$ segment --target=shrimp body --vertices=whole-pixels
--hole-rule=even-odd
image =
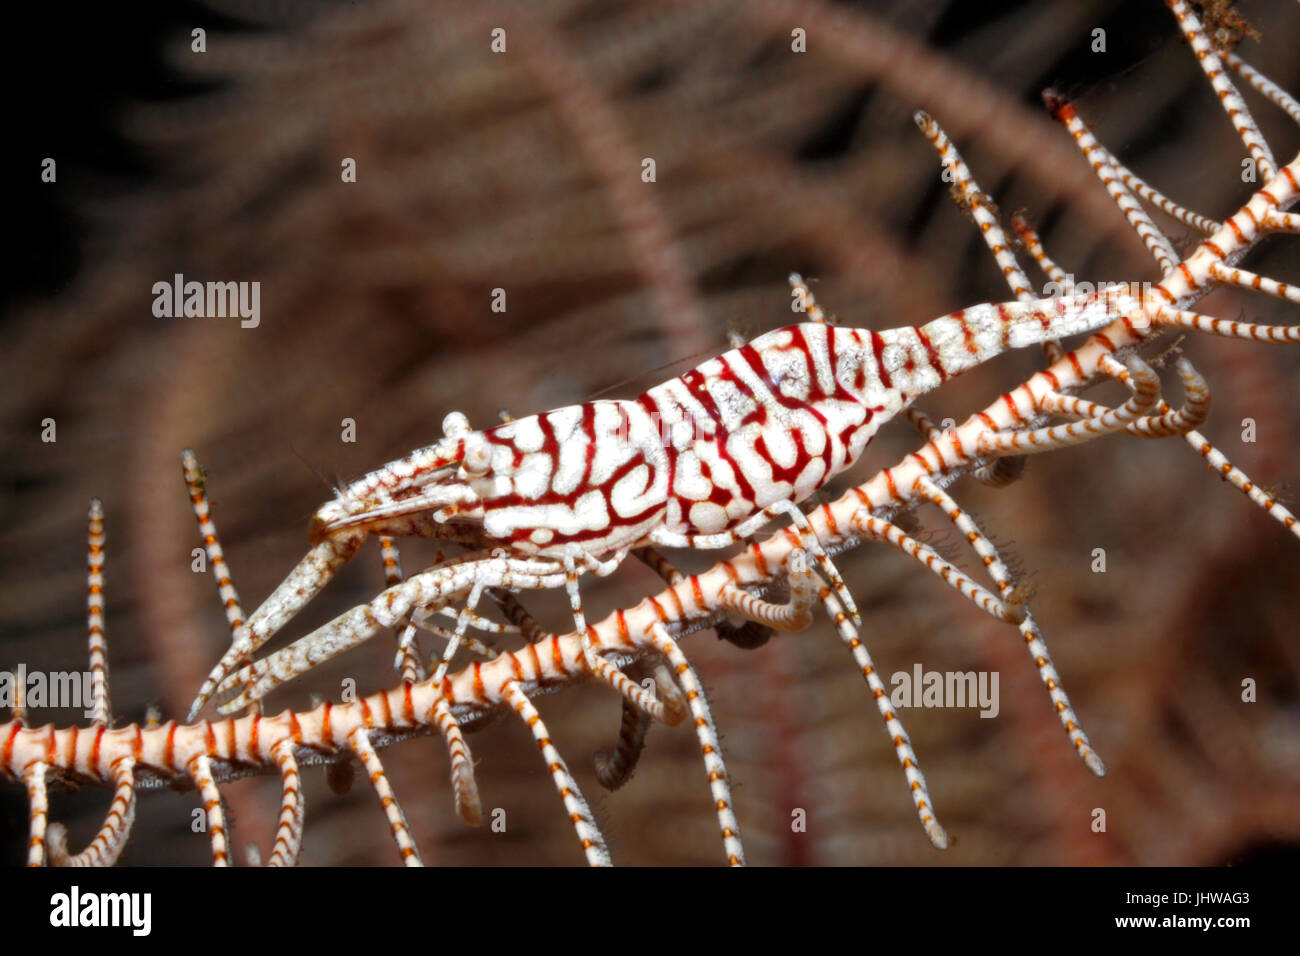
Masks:
[[[432,513],[435,523],[474,529],[484,540],[526,554],[559,559],[574,545],[596,560],[644,544],[681,545],[726,534],[782,501],[796,505],[856,462],[880,426],[941,383],[1009,349],[1099,328],[1138,305],[1126,289],[1021,303],[984,304],[943,316],[921,327],[874,331],[807,322],[776,329],[628,400],[604,400],[569,406],[476,431],[451,421],[444,440],[366,476],[317,512],[315,539],[358,525],[380,534],[410,533],[410,522]]]

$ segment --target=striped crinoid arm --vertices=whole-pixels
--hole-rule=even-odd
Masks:
[[[1296,215],[1285,211],[1300,198],[1300,156],[1279,167],[1238,91],[1216,61],[1200,24],[1185,3],[1169,2],[1252,160],[1272,175],[1234,214],[1221,221],[1182,208],[1131,175],[1096,139],[1073,106],[1052,93],[1044,96],[1053,115],[1069,130],[1087,160],[1162,271],[1158,282],[1146,286],[1108,287],[1117,297],[1114,323],[953,430],[937,433],[915,454],[861,488],[873,503],[884,497],[887,506],[913,500],[909,490],[917,479],[958,474],[977,462],[1079,443],[1116,429],[1145,437],[1182,436],[1213,468],[1293,533],[1300,535],[1292,514],[1261,490],[1194,429],[1208,414],[1209,389],[1190,363],[1180,362],[1179,371],[1189,400],[1185,408],[1176,412],[1151,392],[1150,370],[1133,365],[1135,348],[1167,329],[1184,329],[1274,344],[1300,343],[1300,326],[1277,327],[1223,319],[1189,310],[1193,304],[1217,287],[1239,287],[1300,304],[1300,288],[1235,266],[1269,233],[1296,233]],[[937,123],[920,113],[917,121],[936,147],[968,204],[1011,288],[1021,295],[1025,284],[996,222],[988,223],[987,202]],[[1139,196],[1178,221],[1208,234],[1183,258],[1140,206]],[[1082,402],[1071,394],[1102,378],[1113,378],[1137,389],[1127,412]],[[1066,278],[1022,216],[1012,222],[1025,247],[1048,276],[1059,285]],[[1291,100],[1272,94],[1270,82],[1234,56],[1234,67],[1284,110]],[[1052,415],[1076,419],[1072,426],[1037,427]],[[1116,360],[1117,352],[1129,356],[1125,363]]]
[[[87,613],[88,623],[89,664],[92,675],[92,721],[107,725],[112,723],[111,708],[108,691],[107,645],[104,630],[103,599],[103,586],[104,534],[102,501],[93,498],[89,508]]]
[[[379,749],[411,735],[439,733],[448,740],[455,808],[468,823],[477,824],[482,816],[472,762],[461,729],[507,706],[515,711],[533,735],[591,866],[610,863],[605,841],[586,802],[529,696],[585,675],[583,638],[575,634],[551,637],[518,653],[505,653],[444,678],[409,683],[340,706],[324,701],[309,711],[265,717],[257,707],[240,717],[186,724],[151,721],[111,729],[100,720],[88,731],[77,728],[27,727],[21,706],[15,707],[15,719],[0,725],[0,773],[25,784],[30,801],[28,865],[112,865],[129,837],[140,790],[164,787],[198,790],[215,866],[231,866],[231,834],[219,784],[252,773],[279,773],[282,783],[281,813],[268,865],[295,865],[303,845],[304,819],[300,766],[325,763],[332,770],[358,760],[376,792],[403,864],[422,866],[420,851],[379,756]],[[671,660],[688,689],[686,699],[677,695],[671,677],[660,667],[669,706],[695,712],[730,859],[744,862],[717,740],[698,684],[676,645],[659,624],[646,621],[644,649]],[[67,851],[64,828],[48,822],[50,785],[79,786],[90,782],[115,789],[105,826],[86,850],[72,857]],[[105,651],[101,642],[92,642],[92,660]],[[250,845],[248,861],[256,864],[262,855]],[[91,574],[100,574],[101,564],[92,562]],[[98,548],[102,533],[91,538]]]
[[[232,865],[230,827],[219,784],[250,773],[277,773],[283,785],[280,815],[268,866],[295,866],[303,846],[304,818],[300,765],[325,763],[333,768],[359,761],[378,797],[403,863],[421,866],[419,851],[378,754],[378,747],[413,734],[438,732],[448,740],[455,810],[469,823],[478,824],[482,815],[471,758],[461,731],[461,719],[478,720],[498,706],[511,705],[534,732],[592,865],[608,862],[608,852],[581,795],[526,694],[581,672],[581,641],[550,638],[547,654],[498,655],[493,662],[497,679],[483,680],[476,666],[447,679],[401,683],[397,688],[340,706],[325,702],[307,712],[264,717],[256,706],[242,717],[182,725],[154,720],[113,728],[100,715],[107,695],[106,643],[102,628],[103,531],[102,508],[97,500],[90,510],[90,654],[95,691],[92,697],[95,720],[90,729],[26,726],[24,700],[15,701],[13,720],[0,725],[0,773],[24,783],[29,800],[28,864],[34,866],[102,866],[115,864],[129,837],[136,814],[138,790],[163,787],[198,790],[215,867]],[[87,783],[113,788],[113,797],[103,827],[83,852],[69,854],[65,828],[49,821],[50,785],[80,786]],[[246,858],[255,865],[262,856],[252,844]]]

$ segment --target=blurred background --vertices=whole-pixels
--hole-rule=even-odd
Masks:
[[[92,495],[104,499],[107,525],[107,620],[114,714],[138,722],[150,703],[179,718],[229,639],[212,578],[189,567],[198,538],[178,467],[182,447],[198,451],[233,577],[250,612],[306,551],[306,520],[339,483],[432,441],[452,408],[481,425],[595,397],[630,397],[726,348],[729,327],[751,336],[791,321],[786,274],[800,269],[844,324],[877,328],[918,324],[963,305],[1012,297],[910,118],[921,107],[942,123],[1005,216],[1024,207],[1060,264],[1091,282],[1156,278],[1150,259],[1038,97],[1051,84],[1073,98],[1106,145],[1149,182],[1205,215],[1225,217],[1250,193],[1240,177],[1243,150],[1162,2],[1109,0],[980,3],[920,2],[467,3],[214,0],[92,12],[45,7],[46,28],[8,36],[27,66],[16,105],[10,262],[0,374],[0,666],[79,671],[84,665],[85,511]],[[963,479],[954,493],[1023,569],[1066,690],[1110,773],[1095,780],[1074,756],[1019,639],[893,549],[866,546],[839,561],[865,618],[864,638],[882,672],[997,670],[1001,710],[902,710],[941,818],[958,842],[942,854],[925,840],[870,695],[826,622],[746,652],[701,632],[684,643],[711,695],[751,862],[762,864],[1293,864],[1300,850],[1300,550],[1295,539],[1207,470],[1185,443],[1119,437],[1030,460],[1023,480],[997,491]],[[504,720],[469,737],[485,806],[507,810],[506,832],[467,828],[452,813],[444,747],[425,738],[382,754],[427,863],[577,865],[582,855],[527,731]],[[721,846],[693,734],[655,726],[635,777],[613,795],[597,786],[589,755],[617,738],[619,699],[589,684],[538,704],[622,864],[721,864]],[[1263,487],[1300,481],[1300,350],[1189,336],[1182,346],[1215,390],[1206,435]],[[397,856],[369,787],[338,797],[307,771],[304,864],[395,864]],[[143,794],[124,864],[205,863],[207,840],[189,831],[194,795]],[[153,316],[151,287],[173,277],[261,282],[261,322]],[[1300,93],[1300,6],[1280,0],[1250,0],[1239,7],[1260,38],[1244,40],[1241,54],[1288,90]],[[268,708],[301,707],[351,676],[364,693],[392,684],[393,639],[385,634],[278,691]],[[962,418],[1035,370],[1040,355],[1007,355],[922,402],[931,416]],[[276,647],[379,591],[384,577],[372,545],[285,632]],[[269,845],[279,804],[276,778],[226,785],[236,844]],[[584,593],[594,618],[660,589],[654,574],[633,562]],[[1295,325],[1297,313],[1268,298],[1219,291],[1200,307],[1221,316]],[[0,861],[21,863],[27,817],[21,787],[0,785]],[[57,794],[53,813],[81,843],[100,825],[108,793]],[[887,427],[851,476],[861,482],[919,444],[909,425]],[[1250,105],[1283,163],[1300,148],[1300,133],[1251,91]],[[1296,241],[1271,238],[1246,267],[1300,282]],[[926,539],[969,569],[961,541],[923,510]],[[564,627],[564,600],[525,596],[544,625]],[[428,563],[434,549],[418,541],[402,550],[408,571]],[[57,184],[37,181],[45,156],[57,159]],[[1159,218],[1180,248],[1191,248],[1186,229]],[[73,711],[44,711],[32,720],[81,721]],[[41,442],[42,419],[56,419],[57,443]],[[699,571],[711,556],[680,554],[681,566]],[[792,810],[806,810],[807,833],[791,833]],[[1258,702],[1239,699],[1246,677],[1258,682]],[[206,30],[206,53],[191,51],[193,28]],[[1106,549],[1107,572],[1092,573],[1094,548]],[[793,29],[806,31],[806,53],[791,52]],[[506,30],[506,53],[489,49],[496,27]],[[494,288],[506,289],[507,311],[491,311]],[[356,160],[356,182],[341,181],[343,159]]]

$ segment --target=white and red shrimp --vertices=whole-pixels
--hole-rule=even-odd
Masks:
[[[651,545],[701,549],[725,548],[751,535],[777,515],[787,514],[806,531],[798,504],[855,463],[877,430],[920,396],[1006,350],[1096,330],[1123,314],[1139,312],[1139,300],[1125,288],[1028,302],[984,304],[943,316],[921,327],[874,331],[826,325],[800,277],[790,279],[814,320],[774,330],[628,400],[605,400],[573,405],[474,431],[460,412],[446,416],[443,440],[370,472],[317,511],[310,526],[313,549],[250,619],[197,697],[192,714],[217,690],[229,691],[243,682],[234,670],[314,596],[369,535],[433,537],[496,552],[493,564],[467,564],[450,576],[461,582],[479,573],[477,592],[490,587],[553,587],[588,570],[607,575],[635,548]],[[853,617],[856,613],[846,588],[813,535],[804,535],[807,547]],[[240,707],[276,686],[265,669],[257,693],[240,696],[225,709]]]

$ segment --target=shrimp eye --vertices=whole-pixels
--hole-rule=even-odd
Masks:
[[[468,474],[476,476],[483,476],[489,471],[491,466],[492,450],[490,444],[480,436],[473,436],[466,439],[462,461],[462,466]]]
[[[455,438],[468,434],[471,430],[468,419],[463,413],[456,411],[451,411],[444,419],[442,424],[444,435],[449,438]]]

